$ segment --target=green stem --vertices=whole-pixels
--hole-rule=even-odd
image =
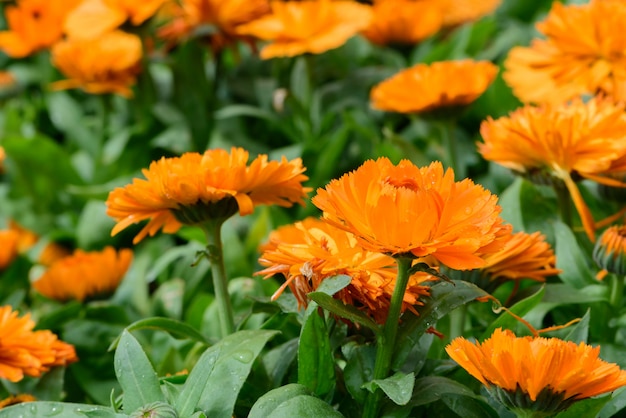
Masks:
[[[377,338],[377,349],[373,379],[385,379],[388,375],[390,370],[392,357],[396,344],[396,339],[400,315],[404,296],[410,275],[409,272],[411,266],[412,260],[408,258],[401,257],[396,259],[398,270],[396,282],[390,304],[388,315],[382,331]],[[363,418],[373,418],[378,416],[378,411],[382,394],[380,390],[377,390],[373,393],[369,393],[365,405],[363,413]]]
[[[610,274],[609,279],[610,293],[609,302],[612,307],[619,310],[622,306],[624,287],[624,279],[621,275],[615,274]]]
[[[449,313],[450,329],[450,340],[462,336],[465,326],[465,321],[467,310],[467,305],[462,305],[455,309]]]
[[[564,183],[558,183],[554,185],[555,194],[556,192],[561,219],[565,224],[571,227],[572,225],[571,196]]]
[[[447,164],[455,171],[455,178],[460,179],[465,177],[465,167],[461,165],[459,160],[457,142],[454,137],[454,133],[456,124],[454,119],[449,118],[439,123],[439,124],[443,142],[447,153]]]

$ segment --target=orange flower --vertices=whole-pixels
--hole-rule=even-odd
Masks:
[[[142,54],[141,40],[137,36],[120,31],[113,31],[94,39],[70,39],[57,43],[52,50],[52,62],[69,79],[56,82],[51,86],[55,89],[61,89],[80,88],[89,93],[95,94],[114,93],[127,97],[132,97],[130,86],[135,83],[136,77],[140,70],[140,62]]]
[[[45,246],[41,251],[38,257],[38,263],[46,266],[50,266],[55,262],[60,259],[71,255],[72,251],[65,246],[55,242],[48,242]]]
[[[89,298],[95,298],[111,294],[118,286],[129,267],[133,257],[132,251],[128,249],[123,249],[118,252],[113,247],[106,247],[102,252],[84,252],[80,250],[76,250],[73,255],[61,258],[54,262],[37,281],[33,282],[33,288],[48,298],[63,301],[74,299],[82,302]]]
[[[0,147],[0,174],[2,174],[5,172],[5,168],[4,164],[6,157],[6,153],[3,147],[1,145]]]
[[[27,402],[33,402],[37,400],[35,397],[29,394],[20,394],[16,395],[11,395],[7,398],[0,400],[0,409],[2,409],[14,405]]]
[[[569,100],[583,94],[594,94],[601,93],[621,102],[626,100],[626,38],[618,35],[621,31],[626,17],[626,3],[620,0],[592,0],[589,4],[565,5],[555,1],[545,21],[537,24],[538,30],[546,36],[545,40],[534,40],[530,47],[517,47],[512,49],[504,65],[506,70],[503,76],[506,82],[512,87],[514,94],[524,102],[542,103],[546,102],[556,104]]]
[[[30,231],[22,227],[14,221],[9,221],[9,228],[5,230],[0,230],[0,270],[7,268],[15,259],[19,254],[28,251],[35,243],[38,239],[37,235]]]
[[[455,26],[474,21],[494,12],[501,4],[501,0],[424,0],[427,2],[439,4],[442,10],[444,20],[443,22],[445,26]]]
[[[601,275],[602,278],[608,272],[622,276],[626,275],[626,225],[614,225],[605,230],[596,244],[593,253],[593,257],[596,262],[604,271]]]
[[[274,42],[262,48],[260,55],[263,60],[276,57],[290,57],[308,53],[318,54],[341,46],[350,38],[368,26],[371,18],[371,7],[351,1],[309,0],[296,2],[289,2],[275,1],[271,3],[272,13],[238,28],[237,33],[245,35],[251,35],[261,39]]]
[[[421,257],[430,255],[442,263],[454,269],[471,269],[481,267],[486,263],[480,256],[499,249],[501,245],[495,239],[511,229],[504,225],[499,215],[501,210],[497,203],[497,197],[467,178],[455,183],[453,170],[449,169],[444,173],[441,163],[436,162],[420,169],[405,159],[395,166],[385,157],[375,161],[369,160],[356,170],[327,185],[325,189],[319,189],[312,202],[324,212],[324,219],[331,224],[354,234],[358,242],[367,250],[394,255]]]
[[[441,28],[443,16],[439,6],[434,3],[410,0],[376,0],[373,6],[373,18],[370,24],[362,33],[367,39],[378,45],[397,44],[415,44],[437,32]]]
[[[39,377],[42,373],[47,371],[53,366],[65,365],[77,361],[76,355],[73,346],[58,340],[57,336],[48,330],[32,331],[36,324],[30,318],[30,313],[20,318],[10,306],[2,306],[0,310],[0,377],[15,383],[23,379],[24,375]]]
[[[430,65],[419,64],[402,71],[374,86],[370,94],[372,107],[379,110],[403,113],[412,113],[428,111],[443,107],[467,105],[477,99],[487,88],[494,79],[497,73],[497,67],[488,61],[460,60],[462,61],[446,61],[436,62]]]
[[[594,242],[594,220],[573,179],[579,176],[609,185],[622,185],[624,184],[603,174],[614,167],[613,162],[626,155],[626,118],[623,107],[599,98],[595,98],[586,103],[576,99],[571,103],[558,106],[545,105],[540,107],[526,106],[504,117],[494,120],[490,118],[481,124],[481,133],[485,143],[478,144],[479,151],[485,159],[494,161],[519,173],[534,176],[549,175],[564,183],[572,197],[588,236]]]
[[[600,347],[593,347],[584,343],[579,344],[554,338],[532,337],[517,337],[509,330],[498,329],[482,343],[473,343],[461,337],[454,340],[446,347],[446,353],[470,374],[489,388],[495,387],[496,396],[512,409],[529,407],[534,410],[554,413],[566,409],[575,401],[607,393],[626,385],[626,371],[621,370],[618,365],[605,362],[599,358]],[[547,410],[542,407],[549,404],[552,409]]]
[[[309,190],[301,185],[309,178],[302,174],[305,170],[299,158],[288,162],[284,156],[281,161],[268,161],[267,155],[260,155],[247,165],[249,153],[241,148],[232,147],[230,154],[223,149],[207,150],[204,154],[188,153],[176,158],[165,158],[152,162],[149,168],[142,171],[147,180],[135,179],[132,184],[113,190],[107,200],[107,213],[118,221],[112,232],[112,236],[132,224],[147,219],[151,220],[133,240],[135,244],[148,235],[153,236],[161,227],[165,233],[175,233],[183,223],[196,224],[215,218],[226,219],[238,211],[241,216],[251,214],[256,205],[273,204],[289,208],[295,203],[301,203]]]
[[[6,6],[5,11],[6,19],[10,30],[0,32],[0,49],[13,58],[22,58],[42,49],[48,48],[61,38],[63,22],[67,15],[81,0],[65,0],[61,1],[39,0],[18,0],[15,6]]]
[[[354,236],[317,219],[308,218],[301,222],[282,227],[272,233],[259,261],[266,268],[255,275],[263,275],[267,278],[280,273],[285,277],[286,281],[274,295],[272,299],[276,299],[288,285],[298,301],[299,306],[307,307],[308,303],[307,294],[315,291],[326,278],[338,275],[349,275],[352,279],[352,283],[333,296],[345,304],[355,306],[367,313],[380,323],[385,322],[396,280],[397,267],[394,259],[383,254],[368,251],[359,246]],[[405,294],[402,309],[414,310],[413,306],[422,304],[418,298],[429,295],[428,288],[419,284],[433,277],[421,272],[411,277]]]

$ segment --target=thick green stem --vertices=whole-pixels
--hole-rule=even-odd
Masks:
[[[401,257],[396,259],[398,270],[396,281],[387,318],[382,331],[377,338],[377,349],[374,372],[374,379],[384,379],[388,377],[391,365],[392,357],[396,344],[396,338],[401,310],[404,296],[410,275],[409,272],[412,260],[408,258]],[[363,418],[372,418],[377,417],[382,393],[379,389],[372,393],[368,394],[363,413]]]
[[[557,183],[554,187],[555,192],[556,192],[559,209],[562,222],[571,227],[572,225],[572,208],[571,197],[569,192],[563,183]]]
[[[611,306],[617,310],[622,307],[624,287],[624,277],[620,275],[616,274],[610,274],[609,279],[610,293],[609,302]]]

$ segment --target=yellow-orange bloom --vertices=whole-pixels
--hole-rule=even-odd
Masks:
[[[61,38],[63,31],[63,22],[67,15],[81,0],[65,0],[61,1],[39,0],[18,0],[15,6],[6,6],[5,15],[9,29],[8,31],[0,31],[0,49],[10,56],[16,58],[21,58],[51,46]]]
[[[445,26],[455,26],[474,21],[492,13],[500,6],[502,0],[420,0],[423,2],[434,3],[439,5],[442,11]]]
[[[415,44],[437,32],[442,27],[443,14],[438,5],[434,3],[410,0],[376,0],[373,6],[373,17],[369,26],[361,33],[371,42],[379,45],[398,44]]]
[[[63,366],[78,361],[73,346],[58,340],[57,336],[48,330],[32,331],[36,324],[30,318],[30,314],[21,317],[9,306],[2,306],[0,310],[0,377],[13,382],[21,381],[25,375],[36,377],[47,371],[53,366]]]
[[[11,264],[19,254],[27,251],[35,244],[38,239],[37,235],[31,231],[24,228],[12,220],[9,223],[9,228],[5,230],[0,230],[0,270],[3,270]]]
[[[489,118],[481,124],[481,134],[485,142],[478,144],[479,151],[485,159],[496,162],[519,173],[534,176],[549,175],[564,183],[572,197],[588,236],[591,240],[595,241],[593,218],[580,193],[573,179],[579,176],[609,185],[625,185],[603,174],[615,168],[613,163],[626,155],[626,115],[622,106],[600,98],[596,98],[586,103],[579,100],[557,106],[546,105],[539,107],[526,106],[515,111],[508,116],[494,120]]]
[[[447,354],[470,374],[489,388],[495,387],[512,395],[519,390],[532,401],[537,403],[533,409],[541,410],[540,405],[547,395],[549,399],[560,398],[563,403],[560,410],[566,409],[574,401],[607,393],[626,385],[626,371],[621,370],[618,365],[606,362],[599,358],[600,347],[593,347],[584,343],[579,344],[554,338],[532,337],[517,337],[509,330],[498,329],[482,343],[473,343],[461,337],[454,340],[446,347]],[[509,404],[508,407],[518,408],[523,406]],[[508,400],[515,400],[516,396],[510,396]],[[505,395],[499,399],[508,399]],[[552,411],[557,412],[558,408]]]
[[[103,251],[85,252],[77,249],[73,255],[61,258],[54,262],[50,266],[37,281],[33,282],[33,288],[48,298],[60,301],[74,300],[83,301],[87,299],[110,295],[118,287],[130,265],[133,257],[132,251],[128,249],[123,249],[118,252],[113,247],[106,247]]]
[[[279,228],[270,235],[269,242],[264,248],[259,263],[266,268],[255,274],[270,277],[276,274],[281,274],[287,279],[273,297],[277,298],[288,285],[301,307],[308,305],[307,294],[315,291],[325,279],[338,275],[349,275],[352,279],[350,285],[333,295],[345,304],[354,306],[362,310],[380,323],[385,323],[396,281],[397,267],[394,259],[384,254],[368,251],[362,248],[352,234],[336,228],[318,219],[308,218],[303,221]],[[429,295],[428,288],[419,284],[426,280],[433,278],[429,275],[421,272],[410,277],[401,310],[412,309],[416,305],[422,305],[418,298]]]
[[[505,64],[504,80],[511,86],[515,95],[524,102],[542,103],[546,102],[556,104],[569,100],[583,94],[605,94],[620,102],[626,101],[626,37],[620,36],[626,16],[626,3],[620,0],[593,0],[587,4],[565,5],[555,1],[545,21],[537,24],[538,29],[547,39],[535,39],[529,47],[516,47],[511,50]]]
[[[486,61],[462,60],[458,61],[443,61],[430,64],[419,64],[402,71],[374,86],[370,94],[370,98],[372,107],[379,110],[402,113],[414,113],[428,111],[443,107],[468,105],[478,98],[487,88],[495,78],[498,70],[496,66],[490,62]]]
[[[371,8],[353,1],[305,0],[306,1],[290,2],[275,1],[271,3],[272,13],[240,27],[236,30],[239,34],[255,36],[260,39],[273,42],[261,50],[260,55],[263,60],[276,57],[290,57],[308,53],[318,54],[341,46],[350,38],[368,26],[371,18]]]
[[[113,235],[133,224],[147,219],[151,220],[134,239],[135,244],[148,235],[153,236],[161,227],[165,233],[175,233],[181,227],[181,223],[196,224],[215,218],[228,218],[238,211],[241,216],[251,214],[256,205],[271,204],[288,207],[296,203],[301,203],[309,190],[301,185],[308,179],[303,173],[305,169],[300,158],[289,161],[284,157],[280,161],[268,161],[267,155],[260,155],[248,165],[249,153],[243,149],[233,147],[230,152],[221,149],[207,150],[204,154],[186,153],[180,157],[166,158],[152,162],[149,168],[142,171],[147,180],[134,179],[132,184],[113,190],[107,200],[107,214],[119,221],[112,231]]]
[[[501,244],[496,238],[509,231],[511,227],[503,225],[496,196],[468,179],[455,182],[452,168],[445,171],[438,161],[426,167],[418,168],[406,159],[395,166],[385,157],[375,161],[369,160],[356,170],[332,181],[313,198],[313,203],[324,212],[323,218],[331,224],[354,234],[358,242],[366,249],[391,255],[411,255],[415,257],[424,257],[430,255],[442,263],[454,269],[471,269],[481,267],[486,263],[481,256],[500,248]]]
[[[142,54],[141,40],[137,36],[120,31],[113,31],[93,39],[70,39],[57,43],[52,50],[52,62],[68,79],[55,82],[52,86],[55,89],[63,89],[80,88],[89,93],[95,94],[114,93],[127,97],[133,96],[131,87],[135,82],[140,69],[140,62]]]
[[[596,262],[604,271],[616,274],[622,276],[626,275],[626,225],[613,225],[605,230],[596,244],[593,253],[593,257]]]

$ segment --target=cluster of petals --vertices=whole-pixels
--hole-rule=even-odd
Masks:
[[[618,365],[606,362],[599,358],[600,347],[593,347],[584,343],[579,344],[554,338],[532,337],[517,337],[509,330],[497,329],[490,337],[481,343],[473,343],[461,337],[454,339],[446,348],[447,354],[471,375],[488,387],[495,386],[514,393],[519,388],[535,402],[541,390],[548,389],[554,394],[564,394],[564,399],[582,399],[607,393],[626,385],[626,371],[621,370]]]
[[[348,275],[352,279],[349,285],[333,296],[347,305],[356,306],[380,323],[385,323],[396,281],[397,267],[394,259],[381,253],[373,252],[363,249],[352,234],[334,227],[319,219],[309,218],[295,224],[281,227],[270,235],[268,244],[264,246],[259,263],[266,268],[255,274],[267,277],[282,273],[286,280],[272,298],[277,298],[288,285],[300,306],[308,306],[307,294],[315,291],[325,279],[338,275]],[[411,276],[404,297],[402,311],[421,304],[419,297],[428,295],[428,287],[419,284],[433,278],[429,275],[421,272]]]
[[[240,215],[247,215],[252,213],[255,206],[266,204],[288,207],[296,203],[301,203],[309,190],[301,185],[308,179],[303,173],[305,169],[300,158],[289,161],[284,157],[279,161],[269,161],[267,155],[259,155],[248,165],[249,153],[243,149],[233,147],[230,152],[222,149],[207,150],[204,154],[194,153],[186,153],[179,157],[165,158],[152,162],[149,168],[142,171],[146,179],[134,179],[132,184],[113,190],[107,200],[107,214],[118,221],[112,232],[113,235],[133,224],[149,219],[148,223],[134,239],[135,244],[148,235],[153,236],[161,227],[165,233],[175,233],[182,225],[173,212],[184,207],[210,204],[231,199],[236,201]]]
[[[6,379],[12,382],[17,382],[23,379],[25,375],[37,377],[54,366],[63,366],[78,361],[73,346],[59,340],[57,336],[48,330],[33,331],[36,323],[30,319],[29,313],[19,318],[18,313],[9,306],[2,306],[0,310],[0,378]]]
[[[330,182],[325,188],[319,188],[312,202],[324,212],[323,216],[326,221],[353,234],[359,243],[367,250],[397,256],[425,257],[430,255],[443,264],[454,269],[472,269],[484,266],[485,262],[481,256],[500,249],[503,244],[498,238],[510,232],[510,226],[504,224],[500,216],[501,209],[497,204],[497,197],[469,179],[455,182],[453,169],[444,170],[440,162],[434,162],[422,169],[405,159],[395,166],[386,157],[376,160],[368,160],[356,170]]]

